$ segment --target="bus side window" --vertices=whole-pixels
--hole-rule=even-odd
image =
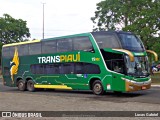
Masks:
[[[61,64],[37,64],[35,65],[31,65],[31,72],[34,74],[60,74],[60,68]]]
[[[84,63],[84,74],[100,74],[100,69],[98,65],[89,63]]]
[[[59,52],[63,52],[72,51],[72,39],[66,38],[68,39],[64,38],[66,39],[57,40],[57,51]]]
[[[41,54],[41,43],[33,43],[29,44],[29,54],[32,55]]]
[[[77,74],[83,74],[84,72],[83,66],[84,68],[83,63],[75,63],[75,68],[74,73]]]
[[[14,55],[15,50],[15,46],[11,46],[10,49],[10,57],[13,57]]]
[[[113,60],[112,63],[112,70],[119,73],[124,73],[124,65],[123,60]]]
[[[54,65],[52,64],[47,64],[45,65],[44,66],[44,74],[52,74],[54,70]]]
[[[93,35],[100,49],[107,48],[120,48],[120,44],[118,40],[115,35],[116,34],[108,33],[109,34],[103,33],[93,33]]]
[[[57,51],[57,41],[56,40],[52,40],[50,41],[43,41],[42,44],[42,53],[45,53],[43,54],[48,53],[56,53]]]
[[[5,57],[10,57],[10,48],[8,47],[3,47],[2,50],[2,56]]]
[[[93,51],[93,47],[91,42],[89,38],[90,37],[75,37],[77,38],[73,38],[73,46],[74,48],[72,49],[77,50],[89,51]]]
[[[107,60],[105,61],[108,69],[111,70],[112,70],[112,61],[111,60]]]
[[[60,64],[54,64],[54,69],[52,74],[60,74]]]
[[[74,64],[72,63],[63,63],[62,66],[61,70],[61,74],[73,74],[74,72]]]
[[[34,64],[36,65],[31,65],[31,72],[34,74],[43,74],[44,72],[44,68],[43,70],[44,66],[40,64]]]
[[[22,56],[29,55],[29,47],[27,43],[26,45],[22,45],[18,46],[18,50],[19,56]]]

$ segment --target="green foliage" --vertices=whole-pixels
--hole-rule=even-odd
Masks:
[[[136,34],[140,35],[141,38],[146,48],[149,49],[155,50],[158,53],[160,53],[160,45],[158,41],[158,38],[155,37],[160,29],[160,0],[106,0],[99,2],[97,5],[97,9],[95,12],[95,16],[91,18],[91,19],[95,25],[93,31],[106,30],[112,29],[113,30],[121,30],[134,32]]]
[[[10,16],[11,15],[5,14],[4,13],[3,17],[0,17],[0,42],[4,44],[19,42],[24,41],[24,39],[28,38],[29,36],[30,38],[29,28],[27,28],[27,22],[22,20],[23,19],[15,19]]]

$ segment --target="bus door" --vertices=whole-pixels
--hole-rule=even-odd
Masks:
[[[116,60],[112,60],[112,72],[113,70],[112,75],[112,90],[117,91],[125,91],[125,83],[122,79],[122,77],[124,77],[125,70],[124,61],[122,59],[118,59]]]

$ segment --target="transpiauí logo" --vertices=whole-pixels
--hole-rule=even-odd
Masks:
[[[12,81],[12,84],[14,84],[14,75],[17,74],[19,65],[19,58],[18,53],[18,49],[15,47],[14,57],[13,58],[11,62],[10,63],[10,67],[11,65],[10,69],[10,73]]]

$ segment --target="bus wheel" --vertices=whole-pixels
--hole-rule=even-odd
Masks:
[[[27,83],[27,90],[31,92],[35,91],[34,84],[35,83],[31,80],[28,80]]]
[[[100,80],[95,80],[97,81],[94,81],[92,86],[93,90],[92,88],[94,94],[98,95],[102,95],[104,92],[102,84]]]
[[[21,80],[19,80],[17,84],[18,89],[21,91],[27,90],[26,89],[26,85],[25,81]]]

